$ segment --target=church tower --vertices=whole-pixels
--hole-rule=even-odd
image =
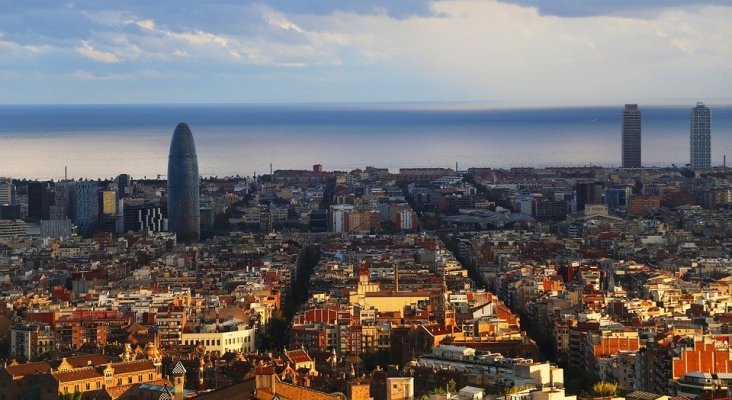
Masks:
[[[182,361],[178,361],[173,369],[172,373],[173,377],[174,393],[174,400],[183,400],[184,396],[184,386],[186,370],[181,362]]]

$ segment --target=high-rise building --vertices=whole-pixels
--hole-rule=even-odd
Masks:
[[[198,168],[196,151],[192,133],[188,125],[184,123],[179,123],[176,128],[171,141],[168,166],[168,197],[167,201],[169,230],[176,233],[178,240],[186,242],[197,241],[200,237],[200,179]]]
[[[165,230],[162,208],[158,205],[148,204],[142,204],[138,205],[124,205],[124,231],[160,232]]]
[[[82,182],[77,182],[76,189],[75,213],[76,223],[78,227],[78,232],[82,235],[88,236],[92,234],[96,231],[99,222],[98,187],[97,182],[87,181]]]
[[[622,133],[622,168],[641,168],[641,112],[638,108],[637,104],[626,104],[623,112]]]
[[[0,177],[0,205],[9,204],[13,204],[15,201],[15,191],[13,182],[11,178]]]
[[[117,178],[117,184],[118,194],[119,198],[124,198],[126,195],[129,189],[131,182],[131,177],[127,174],[120,174]]]
[[[703,102],[698,102],[695,107],[690,110],[690,167],[694,170],[705,170],[711,168],[711,112],[710,108],[705,106]]]
[[[113,216],[118,214],[117,206],[117,194],[116,190],[105,189],[99,192],[100,202],[100,213],[104,216]]]
[[[50,207],[50,219],[54,220],[57,219],[59,220],[68,218],[74,220],[75,220],[76,182],[72,181],[61,181],[55,183],[54,200],[54,205]]]
[[[35,220],[48,219],[50,218],[50,209],[53,199],[53,193],[49,182],[39,182],[29,182],[27,186],[28,190],[28,217]]]

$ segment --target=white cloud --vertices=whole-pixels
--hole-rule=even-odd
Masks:
[[[143,78],[153,78],[158,79],[164,76],[156,70],[145,69],[143,70],[126,73],[98,74],[83,70],[74,71],[73,73],[67,74],[67,77],[74,79],[85,81],[109,81],[132,80]]]
[[[272,11],[265,11],[264,16],[265,20],[272,26],[276,27],[283,30],[289,30],[294,31],[300,33],[304,33],[303,29],[296,24],[288,20],[286,16]]]
[[[0,48],[5,49],[11,51],[17,51],[24,52],[32,54],[37,54],[45,52],[49,50],[51,46],[45,45],[23,45],[17,42],[5,39],[2,33],[0,33]]]
[[[604,102],[642,98],[687,95],[693,97],[730,96],[732,82],[727,78],[732,67],[732,7],[708,6],[664,8],[650,16],[635,17],[626,13],[610,16],[594,15],[569,18],[542,14],[535,8],[494,1],[459,0],[431,2],[433,13],[394,18],[388,12],[362,14],[338,11],[326,13],[287,13],[265,6],[235,6],[210,8],[232,13],[224,18],[154,14],[163,7],[140,7],[135,12],[107,10],[86,13],[90,27],[71,39],[46,38],[45,43],[53,43],[54,54],[77,53],[99,63],[119,63],[122,71],[148,68],[178,70],[204,68],[211,76],[236,75],[246,65],[272,67],[272,85],[292,86],[325,78],[333,83],[330,92],[359,100],[363,94],[383,99],[476,99],[518,101]],[[33,55],[49,50],[50,46],[22,45],[0,36],[0,48]],[[234,20],[239,11],[247,26],[217,22]],[[96,80],[110,80],[115,75],[93,75]],[[77,79],[93,79],[81,72]],[[354,82],[368,82],[353,90]],[[67,72],[82,69],[88,67],[73,66]],[[337,74],[336,80],[323,74]]]
[[[87,41],[85,39],[80,46],[76,48],[77,52],[82,55],[92,60],[105,63],[117,63],[122,61],[116,54],[112,52],[102,51],[95,48]]]

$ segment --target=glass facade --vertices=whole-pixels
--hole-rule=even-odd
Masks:
[[[177,240],[186,242],[197,241],[200,237],[200,178],[198,170],[197,157],[192,133],[188,125],[180,122],[175,129],[171,143],[169,156],[168,169],[168,223],[169,231],[177,233]]]

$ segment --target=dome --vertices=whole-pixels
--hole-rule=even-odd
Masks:
[[[160,353],[156,346],[151,342],[148,342],[144,349],[143,353],[147,359],[154,358],[160,356]]]

